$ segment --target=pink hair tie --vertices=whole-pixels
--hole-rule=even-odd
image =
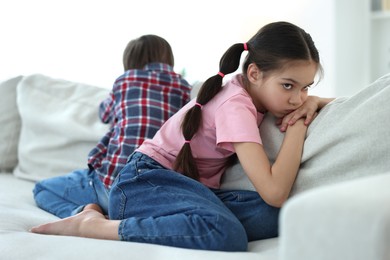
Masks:
[[[248,48],[247,43],[243,43],[244,47],[244,50],[247,51],[248,51]]]
[[[195,106],[199,106],[202,110],[203,105],[197,102],[196,101]]]
[[[216,73],[223,78],[223,77],[226,75],[221,72]]]
[[[185,140],[185,144],[189,144],[191,141],[192,140]]]

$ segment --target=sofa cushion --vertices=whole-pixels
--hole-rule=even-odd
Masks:
[[[364,177],[353,180],[325,186],[302,193],[290,199],[283,207],[280,216],[279,259],[296,260],[317,260],[342,259],[365,260],[371,259],[380,260],[390,260],[390,207],[386,206],[390,204],[390,170],[386,173]]]
[[[390,73],[379,79],[364,89],[349,98],[339,98],[326,106],[308,128],[300,169],[291,193],[293,195],[309,189],[323,185],[352,179],[368,175],[378,174],[386,172],[390,169],[390,136],[389,132],[390,126],[390,108],[389,104],[390,96]],[[284,136],[275,125],[275,120],[271,115],[267,115],[260,127],[264,147],[271,161],[274,161]],[[249,189],[254,190],[253,186],[245,175],[241,166],[237,164],[227,170],[223,180],[222,189]]]
[[[19,110],[22,124],[18,149],[19,162],[13,173],[18,177],[33,180],[37,180],[67,173],[75,169],[87,168],[87,156],[89,152],[106,132],[109,126],[102,124],[98,117],[98,110],[100,102],[108,96],[109,90],[90,85],[52,78],[38,74],[23,77],[17,87],[17,103]]]
[[[4,171],[11,172],[17,164],[17,146],[19,138],[21,122],[16,102],[16,87],[19,82],[24,76],[17,76],[0,83],[0,111],[3,111],[0,114],[0,123],[1,127],[0,136],[0,171]]]

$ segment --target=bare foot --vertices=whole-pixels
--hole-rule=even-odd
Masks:
[[[101,207],[97,204],[88,204],[84,207],[83,211],[87,209],[93,209],[103,214],[103,211]],[[108,219],[108,215],[104,215],[105,218]]]
[[[100,207],[95,204],[90,204],[85,207],[83,211],[76,215],[66,218],[62,219],[58,221],[45,224],[31,228],[31,232],[36,233],[43,234],[58,235],[73,236],[93,238],[103,239],[118,240],[118,229],[120,221],[116,220],[107,220],[101,212]],[[97,208],[92,205],[95,205],[99,208]]]
[[[98,204],[88,204],[84,207],[83,211],[87,209],[92,209],[97,211],[103,214],[103,210],[101,208]]]

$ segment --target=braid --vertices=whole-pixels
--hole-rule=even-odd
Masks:
[[[247,44],[238,43],[233,45],[225,52],[220,61],[219,68],[219,72],[205,81],[199,91],[197,98],[197,104],[188,110],[185,115],[181,125],[183,136],[186,141],[177,156],[174,165],[174,169],[195,180],[199,180],[199,173],[194,159],[192,155],[191,148],[189,140],[191,140],[198,130],[202,122],[202,106],[206,105],[209,101],[217,95],[222,88],[223,76],[234,72],[238,69],[242,52],[247,49]]]

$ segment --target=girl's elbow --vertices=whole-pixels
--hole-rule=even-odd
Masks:
[[[283,192],[276,192],[272,194],[269,195],[271,196],[266,196],[266,197],[262,199],[269,205],[277,208],[281,208],[282,206],[287,200],[289,196],[289,195]]]
[[[267,202],[266,200],[266,203],[271,206],[277,208],[281,208],[283,204],[285,201],[286,200],[271,200],[273,201],[269,201]]]

